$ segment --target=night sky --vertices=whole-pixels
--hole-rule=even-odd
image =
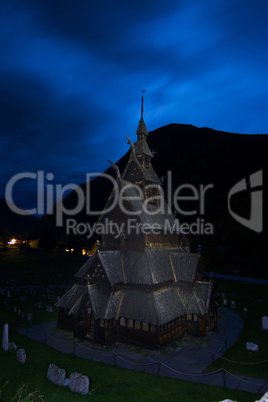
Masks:
[[[47,0],[9,0],[0,2],[0,77],[1,99],[0,139],[1,159],[0,196],[5,197],[5,185],[14,174],[42,170],[55,176],[51,184],[84,183],[88,172],[103,172],[109,165],[107,158],[117,161],[128,149],[126,134],[135,142],[137,125],[140,117],[140,102],[142,89],[146,89],[144,116],[148,131],[170,123],[182,123],[231,132],[254,134],[268,133],[268,78],[268,0],[177,0],[155,1],[137,0],[133,1]],[[36,204],[36,187],[33,181],[27,180],[16,187],[15,196],[20,206],[28,208]]]

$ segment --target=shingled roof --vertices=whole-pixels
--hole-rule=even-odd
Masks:
[[[165,248],[159,249],[155,248],[143,250],[130,250],[126,253],[122,253],[118,250],[110,251],[102,251],[98,250],[95,256],[90,258],[80,269],[77,273],[77,277],[82,278],[86,276],[100,262],[110,283],[111,287],[117,284],[152,285],[156,285],[169,282],[186,282],[193,283],[196,277],[198,271],[204,278],[204,271],[200,254],[186,253],[181,249],[173,249]]]
[[[88,286],[88,290],[92,305],[93,312],[96,319],[107,319],[124,317],[128,319],[137,320],[155,325],[162,325],[171,321],[181,316],[189,314],[195,314],[203,316],[209,312],[206,306],[210,299],[210,292],[211,284],[208,282],[202,283],[197,281],[194,290],[190,283],[166,287],[150,292],[140,289],[128,289],[124,288],[111,293],[107,290],[101,288],[96,285]],[[199,297],[200,291],[200,285],[202,288],[202,298]]]

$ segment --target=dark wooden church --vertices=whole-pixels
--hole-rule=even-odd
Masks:
[[[147,143],[147,131],[143,118],[143,97],[142,100],[141,118],[137,130],[137,140],[134,146],[129,139],[131,147],[130,159],[121,177],[118,167],[112,163],[117,175],[116,185],[107,202],[98,223],[111,229],[120,228],[120,231],[108,230],[103,234],[99,249],[86,262],[76,274],[77,282],[56,304],[59,309],[58,328],[73,330],[74,336],[91,340],[104,344],[120,341],[155,348],[167,345],[185,333],[195,336],[201,336],[216,326],[217,314],[212,280],[206,282],[204,268],[200,254],[190,253],[186,239],[178,233],[175,219],[164,200],[161,183],[151,164],[152,154]]]

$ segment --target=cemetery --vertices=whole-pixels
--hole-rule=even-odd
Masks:
[[[39,390],[40,394],[48,396],[43,400],[49,400],[48,395],[64,395],[64,401],[73,400],[73,394],[68,385],[65,387],[57,386],[47,379],[48,368],[51,363],[67,373],[65,379],[70,380],[72,373],[78,373],[92,380],[92,385],[90,391],[96,400],[103,400],[104,396],[110,393],[121,401],[131,388],[134,395],[148,395],[147,387],[148,381],[153,384],[156,394],[161,395],[168,384],[169,396],[175,398],[178,393],[178,389],[183,389],[183,395],[189,395],[188,401],[194,401],[193,390],[202,394],[211,395],[211,400],[223,400],[227,398],[239,401],[250,401],[260,400],[262,395],[249,393],[215,386],[208,386],[140,372],[107,365],[78,357],[73,354],[63,354],[54,349],[19,334],[16,329],[23,327],[30,330],[39,324],[56,320],[57,316],[56,302],[73,284],[67,277],[62,287],[56,286],[54,279],[44,287],[41,283],[30,284],[19,282],[13,287],[10,282],[2,281],[0,287],[1,331],[3,335],[2,341],[1,360],[6,362],[5,368],[0,371],[0,390],[3,395],[14,395],[14,385],[19,389],[26,383],[31,391]],[[253,363],[257,361],[267,360],[268,353],[267,346],[267,305],[266,286],[246,284],[242,284],[238,287],[233,281],[215,280],[215,286],[218,291],[225,293],[219,301],[222,306],[240,315],[244,322],[244,329],[235,345],[226,351],[222,357],[232,361]],[[234,374],[258,378],[267,379],[267,363],[252,366],[237,364],[221,359],[216,359],[206,371],[214,371],[222,367]],[[247,342],[258,346],[259,351],[247,350],[246,346]],[[173,353],[174,349],[170,348],[163,351],[162,356]],[[137,353],[148,353],[136,348]],[[236,309],[231,308],[235,301]],[[12,350],[5,351],[8,345]],[[82,395],[77,394],[77,398],[83,398]],[[9,335],[8,342],[4,333]],[[16,380],[12,372],[17,374]],[[9,329],[4,325],[9,323]],[[181,347],[179,342],[176,347]],[[7,380],[8,384],[3,388]]]

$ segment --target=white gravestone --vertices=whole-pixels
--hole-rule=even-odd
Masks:
[[[47,379],[53,383],[60,386],[64,386],[65,382],[66,371],[53,364],[50,364],[48,370],[47,375]]]
[[[4,324],[3,328],[3,332],[2,349],[5,351],[7,351],[9,347],[9,343],[8,330],[8,324]]]
[[[26,355],[25,350],[21,348],[21,349],[18,350],[16,356],[18,362],[22,364],[25,364],[26,360]]]
[[[247,350],[254,351],[259,351],[259,349],[258,345],[252,342],[247,342],[246,345]]]
[[[263,316],[262,319],[262,329],[264,330],[268,330],[268,316]]]
[[[88,377],[78,373],[75,372],[70,375],[69,384],[69,389],[74,392],[84,395],[88,394],[89,392],[89,386],[90,384],[89,379]]]

